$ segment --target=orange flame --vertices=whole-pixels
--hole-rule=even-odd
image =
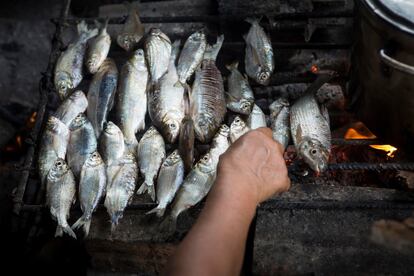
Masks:
[[[311,70],[312,73],[317,74],[319,71],[319,69],[317,65],[312,65],[310,70]]]
[[[356,123],[354,126],[348,129],[345,135],[345,139],[376,139],[377,137],[362,123]],[[375,149],[380,150],[387,152],[387,156],[393,158],[395,155],[396,150],[397,152],[397,148],[391,145],[370,145],[370,147]]]

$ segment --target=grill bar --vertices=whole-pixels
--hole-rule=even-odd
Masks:
[[[329,164],[328,169],[331,170],[351,170],[355,171],[360,170],[375,171],[400,170],[413,171],[414,169],[414,163],[410,162],[411,163],[401,163],[397,162],[393,163],[363,163],[351,162],[349,163],[343,163]]]

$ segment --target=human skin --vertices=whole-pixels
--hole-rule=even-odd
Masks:
[[[241,270],[248,230],[255,213],[257,205],[274,195],[288,190],[290,186],[286,165],[283,156],[283,150],[281,145],[272,139],[272,131],[268,128],[260,128],[249,132],[238,139],[220,158],[216,181],[208,197],[204,208],[197,221],[168,262],[164,275],[239,275]]]

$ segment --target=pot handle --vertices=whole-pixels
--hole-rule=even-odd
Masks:
[[[414,66],[411,66],[396,60],[386,54],[384,49],[381,49],[380,52],[380,56],[382,61],[389,66],[400,71],[413,75],[414,75]]]

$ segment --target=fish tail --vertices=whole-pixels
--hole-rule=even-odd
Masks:
[[[119,220],[122,218],[123,214],[123,212],[121,211],[118,211],[114,212],[111,216],[111,233],[113,233],[116,229],[117,225],[119,224]]]
[[[159,227],[159,231],[162,233],[173,233],[176,231],[177,225],[177,217],[170,215],[169,215],[160,223]]]
[[[85,40],[85,41],[92,37],[97,35],[98,33],[98,29],[94,28],[93,29],[89,29],[88,26],[84,20],[82,20],[77,26],[77,30],[79,35],[82,36],[83,40]]]
[[[55,233],[55,237],[59,237],[63,236],[63,232],[67,234],[72,237],[72,238],[77,239],[76,235],[72,229],[71,229],[69,225],[63,225],[65,226],[58,225]]]
[[[230,71],[235,70],[238,68],[239,62],[237,61],[235,61],[227,65],[226,64],[226,68]]]
[[[165,213],[166,208],[167,207],[163,206],[158,205],[157,207],[147,212],[146,215],[153,214],[154,212],[157,216],[158,217],[163,217]]]
[[[176,88],[184,87],[183,83],[182,83],[179,81],[177,81],[174,85],[175,89]]]
[[[139,195],[143,194],[143,193],[147,192],[148,188],[149,187],[145,184],[147,183],[143,183],[137,191],[136,193]]]
[[[71,228],[73,229],[77,229],[81,227],[83,227],[83,230],[85,234],[85,237],[88,236],[91,223],[91,219],[86,218],[86,216],[84,215],[76,221],[72,226]]]
[[[208,45],[204,55],[204,59],[207,59],[216,60],[218,54],[221,48],[224,41],[224,36],[223,34],[217,37],[217,42],[213,45]]]
[[[257,24],[257,26],[262,19],[262,16],[258,17],[260,18],[250,17],[246,18],[245,21],[253,25]]]

